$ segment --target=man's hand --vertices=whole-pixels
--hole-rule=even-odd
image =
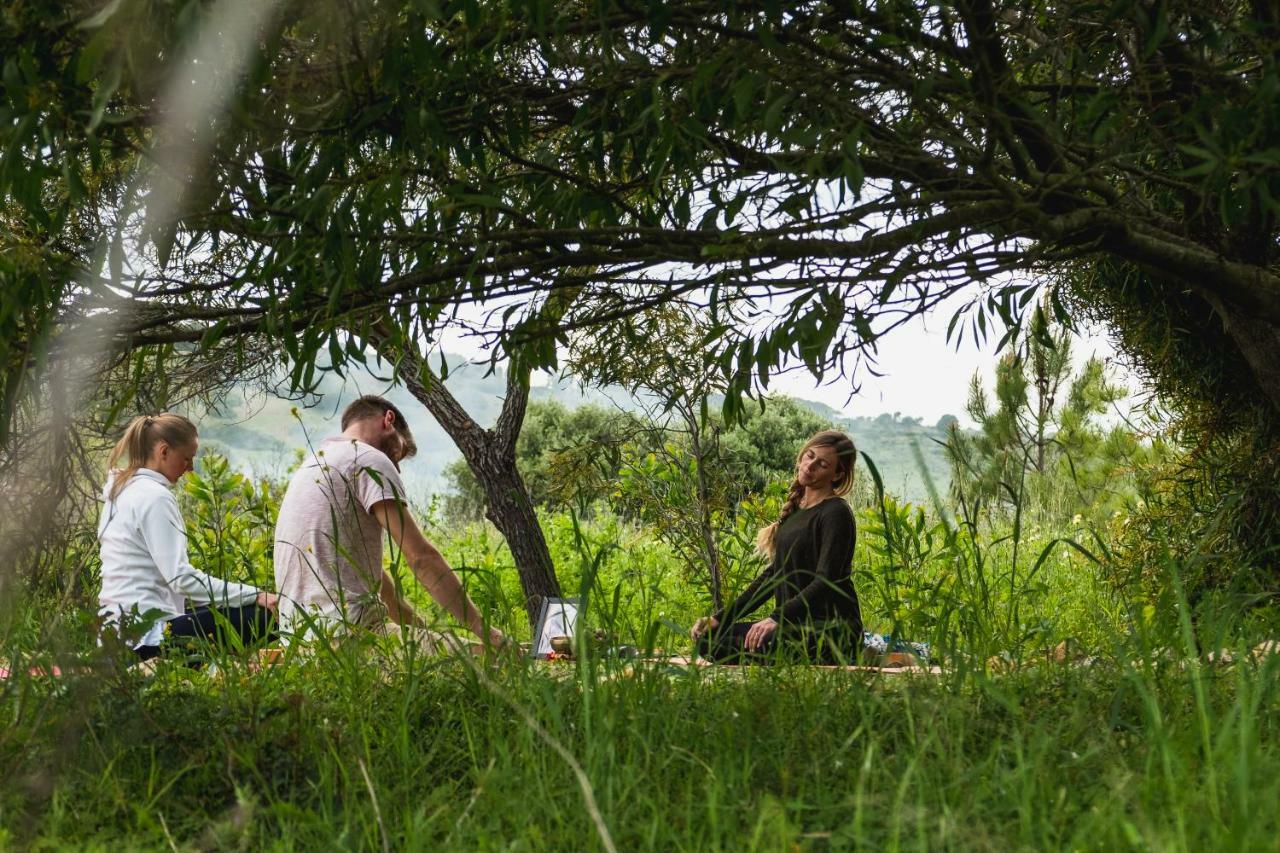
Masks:
[[[774,633],[779,625],[773,618],[766,618],[754,623],[748,630],[744,640],[744,648],[749,651],[759,651]]]
[[[690,636],[695,642],[704,634],[708,631],[719,627],[719,621],[713,616],[706,616],[696,620],[690,631]]]
[[[423,627],[422,622],[404,598],[399,594],[395,579],[384,569],[379,591],[379,596],[386,609],[388,617],[391,621],[399,625],[415,627]]]
[[[520,650],[519,644],[496,628],[490,628],[484,642],[487,651],[498,654],[507,655],[517,654]]]
[[[489,629],[487,639],[483,616],[462,587],[462,582],[437,549],[428,541],[402,503],[388,500],[376,503],[369,510],[398,546],[413,575],[435,602],[487,645],[494,632]],[[501,630],[498,637],[504,637]]]
[[[277,594],[264,591],[260,591],[257,595],[255,601],[256,605],[274,612],[277,610],[279,596]]]

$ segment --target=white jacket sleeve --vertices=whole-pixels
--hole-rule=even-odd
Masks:
[[[170,589],[183,595],[194,604],[227,607],[241,606],[253,602],[259,591],[256,587],[220,579],[199,571],[190,563],[184,526],[175,499],[167,493],[163,499],[153,501],[142,511],[140,519],[141,533],[151,555]]]

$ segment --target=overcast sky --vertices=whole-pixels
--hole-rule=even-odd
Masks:
[[[821,387],[806,371],[781,376],[771,385],[787,395],[821,401],[851,416],[872,416],[887,412],[922,418],[929,425],[945,414],[952,414],[968,422],[964,409],[971,377],[979,370],[988,389],[993,385],[992,377],[997,358],[994,339],[981,349],[968,339],[958,348],[945,339],[950,314],[935,315],[914,320],[890,333],[880,342],[877,369],[883,376],[862,375],[860,392],[850,399],[851,383],[845,380]],[[1095,330],[1073,340],[1073,361],[1080,367],[1092,354],[1111,362],[1111,376],[1134,388],[1134,382],[1122,365],[1114,361],[1115,351],[1106,337]]]
[[[898,328],[880,340],[876,368],[883,376],[874,376],[864,370],[858,378],[861,390],[851,397],[853,386],[847,378],[821,385],[806,370],[796,370],[771,378],[769,390],[795,397],[823,402],[848,416],[869,416],[898,412],[904,416],[919,417],[929,425],[945,414],[952,414],[972,426],[964,412],[970,379],[977,370],[990,390],[998,356],[995,351],[996,335],[981,349],[968,338],[958,347],[946,341],[946,332],[952,309],[947,305]],[[1098,330],[1088,330],[1073,342],[1073,360],[1079,367],[1093,354],[1110,362],[1111,377],[1136,390],[1136,383],[1118,361],[1108,339]],[[468,358],[485,359],[485,354],[472,337],[447,332],[442,338],[445,350]]]

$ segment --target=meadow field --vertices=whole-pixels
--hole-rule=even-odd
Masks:
[[[1280,830],[1272,804],[1280,798],[1280,657],[1248,655],[1261,638],[1240,627],[1165,617],[1116,586],[1086,554],[1041,531],[985,530],[971,535],[890,498],[887,509],[861,508],[855,573],[869,629],[930,642],[941,675],[834,671],[795,666],[741,668],[675,666],[664,658],[691,651],[685,631],[707,599],[661,540],[603,510],[584,520],[569,512],[543,514],[543,524],[565,587],[586,599],[585,624],[641,651],[639,658],[619,658],[607,644],[590,645],[573,661],[433,657],[395,641],[354,641],[334,648],[292,647],[277,665],[257,667],[257,657],[202,650],[202,670],[171,659],[148,671],[95,646],[89,608],[36,600],[7,614],[2,653],[14,676],[0,683],[4,711],[0,840],[12,849],[909,849],[1273,849]],[[186,485],[187,516],[212,534],[198,541],[207,562],[235,554],[228,573],[260,581],[271,569],[259,541],[269,530],[254,504],[271,490],[217,467]],[[484,523],[451,526],[431,507],[418,508],[449,561],[461,571],[476,602],[519,638],[529,638],[518,588],[500,537]],[[427,611],[424,592],[405,589]]]

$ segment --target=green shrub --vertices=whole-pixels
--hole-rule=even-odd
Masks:
[[[274,586],[273,552],[275,523],[284,484],[266,479],[253,480],[231,469],[226,457],[206,452],[200,456],[196,469],[181,481],[179,500],[187,530],[189,552],[193,564],[203,571],[221,578],[268,587]]]

